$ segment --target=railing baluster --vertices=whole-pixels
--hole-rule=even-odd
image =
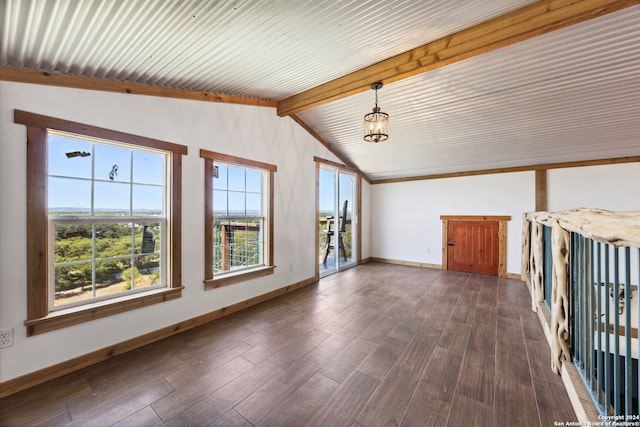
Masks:
[[[611,382],[611,366],[610,337],[609,329],[610,321],[610,293],[609,289],[610,277],[610,245],[605,243],[605,279],[604,283],[605,289],[605,329],[606,333],[605,350],[604,357],[605,355],[605,373],[604,377],[605,389],[605,414],[609,414],[611,405],[611,392],[610,388]]]
[[[589,316],[590,318],[589,310],[590,296],[588,282],[589,263],[588,240],[587,238],[583,238],[583,278],[582,282],[583,296],[583,314],[584,344],[584,356],[585,361],[584,366],[584,374],[588,381],[590,381],[589,374],[590,376],[590,363],[591,359],[590,354],[590,345],[591,339],[589,335]]]
[[[632,350],[631,340],[632,336],[631,315],[631,279],[630,264],[631,258],[630,247],[625,247],[624,253],[625,265],[624,303],[625,315],[625,415],[631,415],[632,399],[632,395],[633,389],[631,380],[632,376]]]
[[[597,300],[596,306],[597,306],[596,312],[597,334],[597,368],[596,372],[597,382],[597,402],[600,407],[603,403],[602,389],[603,389],[603,366],[602,329],[602,300],[602,289],[603,289],[601,280],[602,268],[602,260],[601,243],[597,241],[596,246],[597,270],[596,284],[597,294],[596,296]]]
[[[576,274],[577,278],[576,283],[576,307],[578,321],[576,329],[577,329],[578,343],[577,347],[578,367],[583,368],[582,352],[583,346],[583,315],[582,292],[582,261],[583,257],[582,250],[582,236],[577,234],[576,263]]]
[[[580,312],[578,303],[579,299],[578,297],[579,293],[579,271],[578,267],[579,263],[579,241],[577,233],[571,233],[572,241],[571,264],[572,284],[573,282],[572,293],[573,306],[571,312],[573,320],[573,355],[574,363],[579,367],[580,344],[579,313]]]
[[[580,286],[581,292],[581,327],[583,332],[582,355],[583,361],[582,366],[584,371],[584,375],[588,377],[589,372],[589,368],[588,364],[589,360],[588,345],[589,344],[587,314],[588,308],[588,293],[586,284],[587,282],[587,266],[588,262],[587,243],[587,239],[583,236],[581,236],[581,270],[580,268],[581,278]]]
[[[586,367],[586,358],[587,354],[586,349],[586,328],[584,327],[585,323],[585,289],[584,285],[585,259],[585,241],[584,236],[580,236],[580,265],[579,274],[580,302],[579,300],[580,308],[580,317],[581,339],[581,357],[582,361],[581,366],[584,371]]]
[[[594,293],[594,243],[592,239],[588,239],[589,245],[589,275],[586,289],[588,289],[589,309],[589,350],[590,384],[592,392],[596,390],[595,385],[596,387],[595,372],[596,364],[594,359],[595,355],[594,351],[595,347],[594,334],[595,330],[594,325],[595,309],[594,304],[595,304],[593,291]]]
[[[569,240],[570,244],[568,256],[568,281],[569,315],[570,344],[572,361],[575,365],[576,341],[576,332],[575,309],[576,305],[575,290],[576,285],[575,266],[575,261],[576,239],[575,233],[571,232],[569,234]]]
[[[589,383],[592,393],[595,389],[595,374],[594,351],[595,343],[593,334],[595,330],[593,326],[593,321],[594,313],[593,306],[594,302],[593,293],[593,239],[587,239],[589,251],[588,255],[589,259],[585,273],[585,289],[587,292],[587,297],[589,310],[587,314],[588,316],[587,329],[589,356],[587,359],[589,362],[588,377],[589,375]]]
[[[614,312],[614,394],[614,414],[621,414],[620,390],[621,392],[620,375],[620,351],[619,328],[620,324],[618,304],[619,288],[619,253],[618,248],[614,247],[614,291],[613,293],[615,306],[616,308]]]

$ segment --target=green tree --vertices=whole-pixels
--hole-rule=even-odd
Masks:
[[[82,288],[83,291],[86,286],[91,287],[92,279],[92,267],[90,263],[81,264],[59,267],[56,268],[55,283],[55,291],[63,291],[78,288]]]
[[[123,287],[123,291],[131,290],[132,279],[132,270],[135,277],[135,286],[138,287],[142,282],[143,278],[138,268],[134,266],[134,269],[130,268],[124,270],[122,274],[122,278],[125,283]]]

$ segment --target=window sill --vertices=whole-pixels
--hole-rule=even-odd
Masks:
[[[138,308],[147,306],[181,297],[181,293],[184,286],[173,288],[164,288],[146,293],[118,298],[80,307],[76,307],[59,311],[51,312],[45,317],[24,321],[27,328],[27,336],[31,336],[105,317]]]
[[[212,279],[206,279],[204,282],[205,286],[205,290],[209,290],[237,283],[255,278],[272,274],[276,266],[265,266],[249,270],[245,270],[237,273],[229,273],[225,274],[221,277],[215,277]]]

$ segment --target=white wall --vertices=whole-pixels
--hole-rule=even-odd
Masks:
[[[626,164],[583,167],[549,170],[547,175],[548,195],[548,211],[557,211],[578,208],[600,208],[615,211],[640,211],[640,163],[626,163]]]
[[[372,241],[370,256],[398,260],[442,265],[442,222],[439,215],[510,215],[512,220],[507,223],[507,272],[520,274],[522,212],[534,210],[535,190],[535,179],[534,172],[519,172],[514,173],[463,177],[372,185],[371,218]]]
[[[640,190],[638,185],[640,181],[640,163],[629,163],[617,165],[606,165],[552,170],[548,171],[547,181],[549,189],[548,194],[548,207],[550,211],[558,211],[576,208],[600,208],[615,211],[640,211]],[[639,280],[638,270],[640,267],[637,252],[633,249],[630,262],[631,270],[631,284],[637,284]],[[620,253],[620,282],[625,284],[624,256]],[[637,310],[637,296],[634,292],[632,305]],[[613,271],[613,256],[611,256],[611,271]]]
[[[360,255],[362,260],[369,258],[371,253],[371,218],[369,214],[371,207],[371,185],[365,180],[361,178],[360,183],[362,191],[361,194],[361,219],[360,217],[361,225],[361,253]]]
[[[61,88],[5,82],[0,82],[0,275],[0,329],[15,328],[14,346],[0,350],[0,381],[4,381],[132,338],[261,294],[313,277],[315,273],[315,170],[314,155],[337,162],[335,157],[290,118],[278,118],[274,108],[245,106]],[[26,127],[12,123],[14,108],[185,145],[190,152],[183,159],[183,257],[182,273],[184,289],[182,298],[27,338],[23,322],[26,318]],[[203,287],[204,160],[199,157],[200,148],[275,164],[278,168],[275,178],[275,274],[206,292]]]
[[[439,215],[512,215],[507,230],[507,273],[520,274],[521,229],[521,213],[535,210],[535,172],[513,173],[371,185],[371,256],[396,260],[434,264],[442,264],[442,226]],[[640,164],[636,163],[556,169],[547,171],[548,211],[556,211],[584,207],[598,208],[616,211],[640,210],[638,183],[640,179]]]

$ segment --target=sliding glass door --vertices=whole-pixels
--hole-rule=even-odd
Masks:
[[[349,267],[355,265],[357,261],[356,246],[356,211],[356,191],[357,175],[329,166],[321,165],[319,169],[318,184],[319,182],[318,203],[319,208],[318,217],[319,243],[318,251],[319,271],[321,277]]]

